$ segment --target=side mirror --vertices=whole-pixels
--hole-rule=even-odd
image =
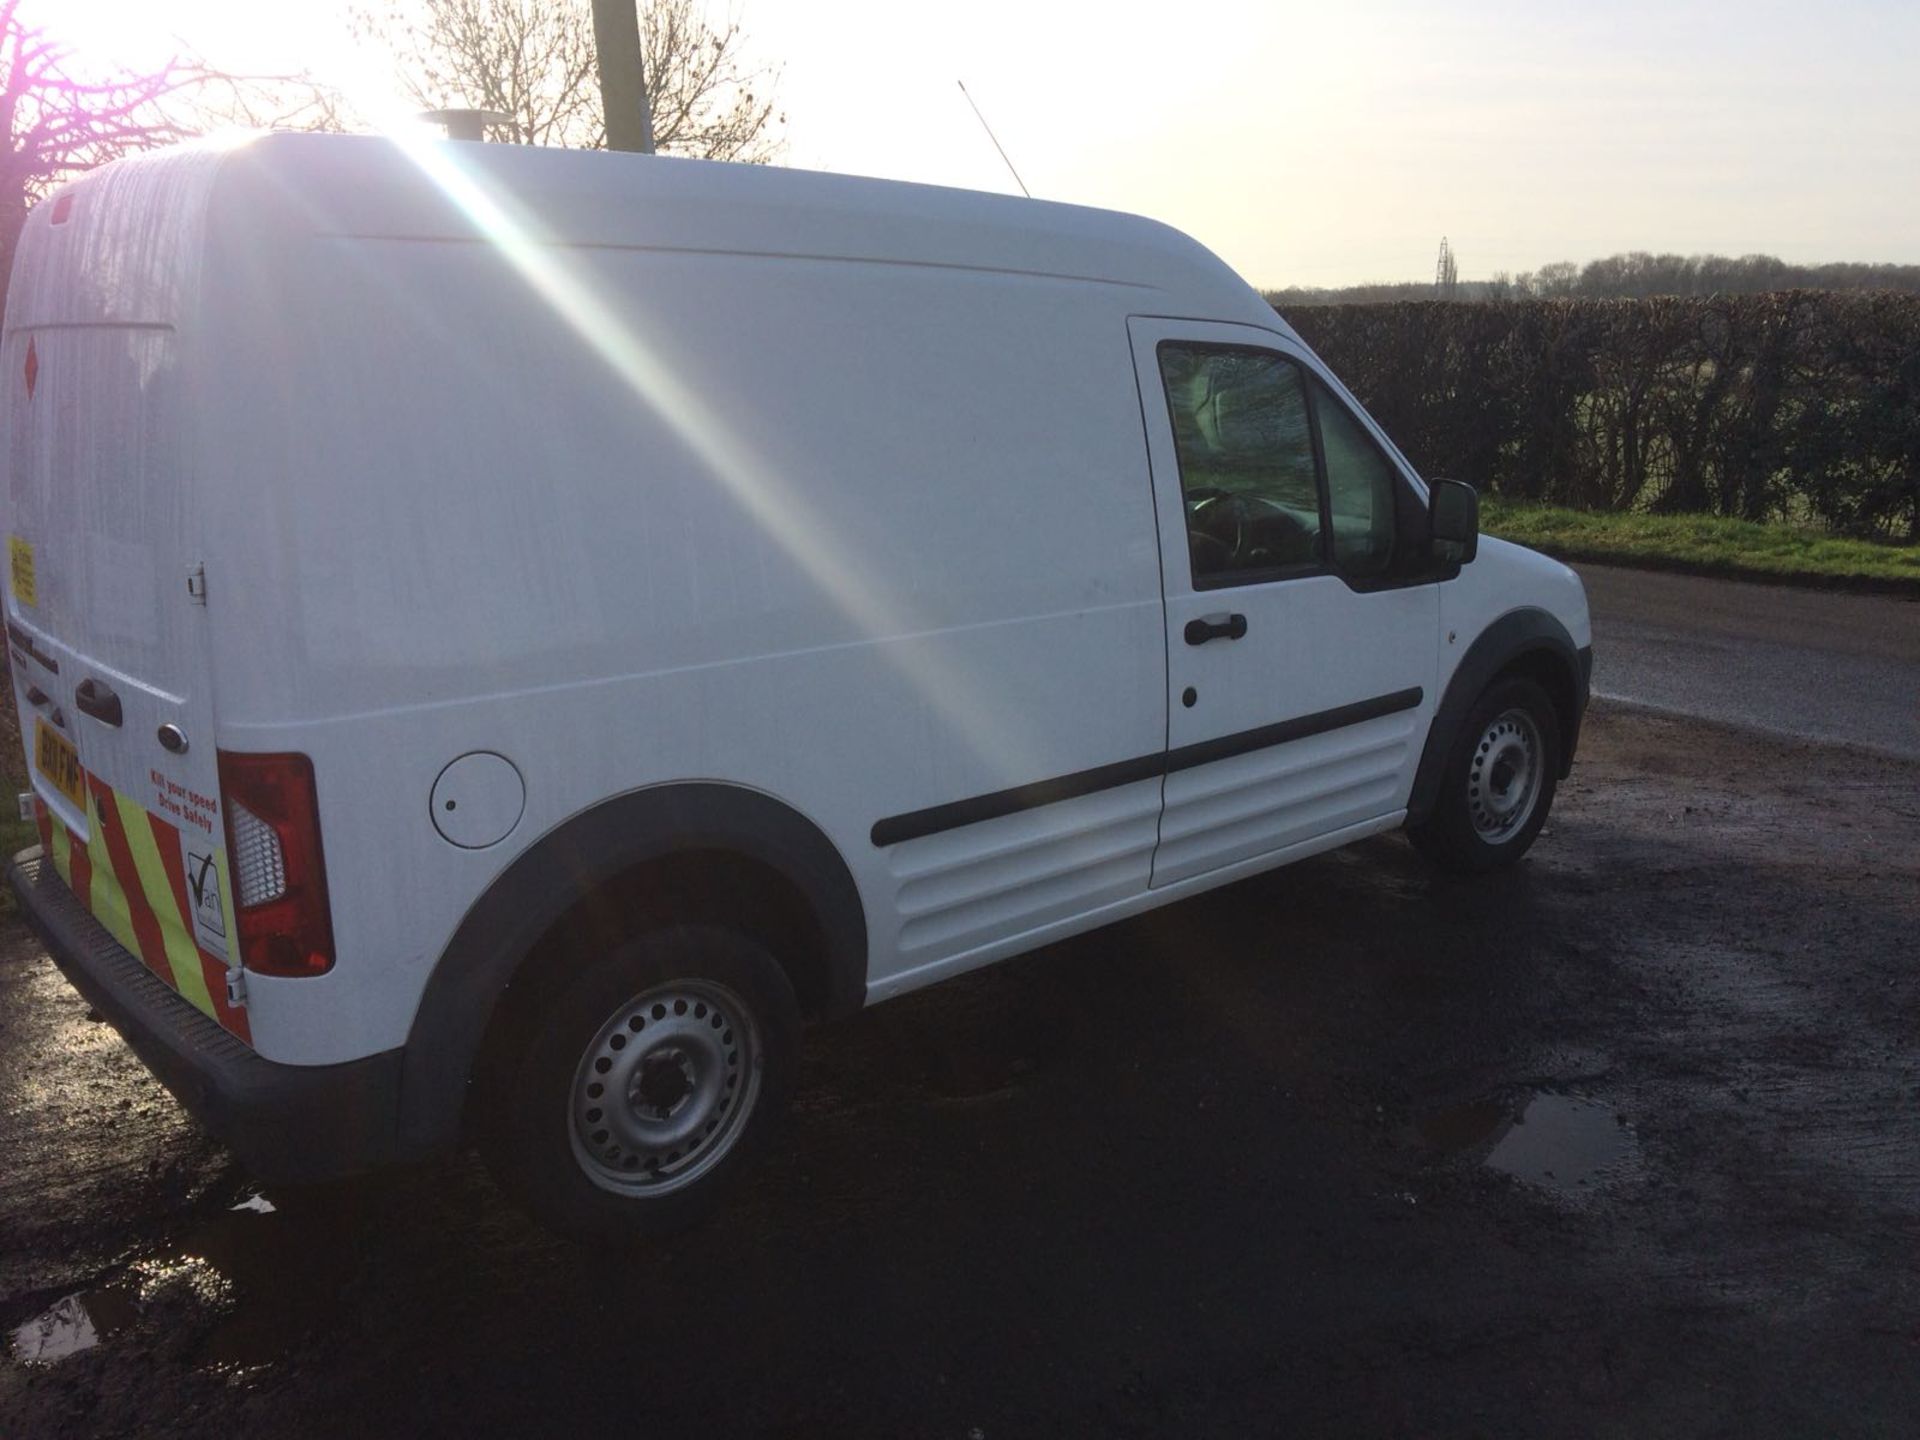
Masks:
[[[1470,485],[1459,481],[1441,479],[1431,482],[1429,494],[1430,539],[1433,558],[1441,563],[1465,565],[1476,557],[1479,528],[1477,491]]]

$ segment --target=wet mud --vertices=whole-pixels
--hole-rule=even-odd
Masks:
[[[200,1135],[12,922],[0,937],[0,1436],[553,1433],[568,1430],[793,1436],[1526,1435],[1907,1435],[1920,1403],[1920,766],[1599,707],[1546,836],[1518,871],[1470,883],[1438,876],[1387,836],[886,1005],[811,1036],[795,1116],[764,1169],[710,1225],[628,1257],[597,1256],[551,1240],[508,1208],[472,1160],[324,1191],[264,1192]]]

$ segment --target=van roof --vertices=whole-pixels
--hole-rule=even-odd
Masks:
[[[1252,318],[1272,326],[1276,318],[1255,291],[1204,246],[1169,226],[1130,214],[988,193],[777,167],[654,156],[448,141],[401,142],[376,136],[273,134],[236,147],[219,164],[213,213],[241,228],[271,216],[274,231],[420,240],[494,238],[502,224],[538,243],[933,265],[1088,280],[1155,290],[1182,298],[1182,313]]]

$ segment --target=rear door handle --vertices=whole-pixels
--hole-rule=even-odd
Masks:
[[[1184,628],[1184,640],[1191,646],[1199,646],[1213,639],[1236,640],[1245,636],[1248,630],[1248,623],[1245,615],[1237,613],[1201,617],[1189,621]]]
[[[121,700],[111,688],[90,676],[81,682],[75,691],[74,700],[76,707],[83,713],[109,726],[120,727],[124,721]]]

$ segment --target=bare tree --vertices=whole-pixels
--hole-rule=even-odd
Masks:
[[[216,70],[194,55],[179,55],[151,71],[83,67],[64,44],[18,16],[19,0],[0,0],[0,280],[9,272],[14,245],[29,208],[61,181],[135,151],[169,144],[224,124],[338,129],[331,96],[301,76],[239,76]]]
[[[130,150],[169,143],[189,133],[160,109],[160,102],[198,82],[192,65],[174,60],[152,72],[113,71],[90,75],[76,70],[67,47],[18,16],[19,0],[0,0],[0,145],[0,236],[9,255],[28,208],[63,178],[109,161]]]
[[[242,75],[201,67],[198,80],[166,108],[191,135],[224,129],[342,133],[351,128],[351,108],[339,91],[305,74],[269,75]]]
[[[600,149],[606,144],[590,0],[387,0],[382,8],[352,10],[358,33],[392,51],[404,91],[424,108],[464,105],[500,111],[513,117],[512,138],[524,143]],[[778,154],[783,118],[770,95],[778,73],[745,57],[741,28],[730,20],[717,27],[708,22],[694,0],[649,0],[640,15],[641,40],[657,150],[705,158],[763,163]]]
[[[1580,267],[1573,262],[1559,261],[1544,265],[1532,277],[1531,289],[1535,295],[1544,298],[1563,298],[1575,294],[1578,288]]]

